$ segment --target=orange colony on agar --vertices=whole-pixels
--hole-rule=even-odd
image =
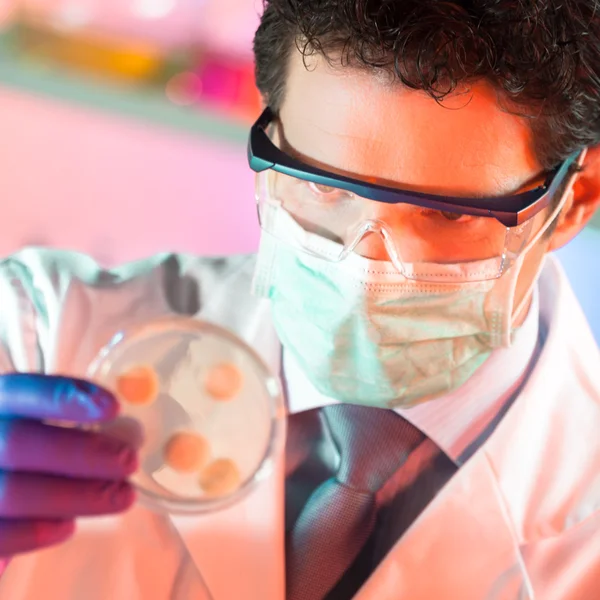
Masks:
[[[223,401],[230,400],[241,390],[243,379],[242,372],[232,363],[225,362],[217,365],[211,368],[208,372],[205,381],[205,390],[213,399]]]
[[[116,390],[121,399],[129,404],[143,406],[149,405],[155,401],[158,395],[160,386],[158,377],[154,369],[148,366],[139,366],[131,369],[120,375],[116,381]]]
[[[199,471],[203,468],[207,461],[210,453],[210,447],[208,441],[202,436],[192,432],[180,432],[171,437],[165,446],[164,451],[164,456],[166,464],[176,471],[182,473],[191,473]]]
[[[241,476],[237,465],[231,459],[217,459],[205,468],[200,477],[199,482],[201,487],[206,494],[213,497],[222,496],[229,494],[239,487],[241,480]]]

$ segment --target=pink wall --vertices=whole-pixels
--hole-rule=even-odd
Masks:
[[[168,250],[210,255],[253,251],[257,248],[258,230],[253,193],[253,175],[247,168],[244,147],[174,133],[151,125],[133,123],[107,115],[0,89],[0,255],[4,256],[26,244],[41,244],[79,250],[89,253],[105,264],[113,264]]]
[[[0,0],[0,32],[2,28],[13,20],[16,9],[16,0]]]

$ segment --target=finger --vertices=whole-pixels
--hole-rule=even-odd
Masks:
[[[119,404],[110,392],[88,381],[58,376],[19,373],[0,375],[0,414],[38,419],[52,419],[82,423],[109,420],[115,418],[119,410]]]
[[[131,417],[123,415],[116,418],[116,419],[98,426],[98,431],[103,434],[124,442],[138,451],[143,446],[145,439],[144,429],[139,421]]]
[[[75,524],[73,520],[10,520],[0,519],[0,557],[11,557],[15,555],[40,549],[66,541],[74,534]]]
[[[117,514],[125,511],[131,507],[135,499],[135,492],[128,482],[74,479],[36,474],[0,472],[0,517],[5,518],[29,518],[52,519],[72,518],[78,516],[91,516]]]
[[[137,470],[138,463],[136,451],[132,447],[120,440],[99,433],[54,427],[37,421],[18,419],[0,419],[0,469],[8,471],[20,471],[45,473],[90,479],[125,479]]]

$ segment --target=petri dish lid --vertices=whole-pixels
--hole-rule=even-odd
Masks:
[[[285,413],[280,384],[255,351],[231,332],[213,324],[190,318],[177,316],[158,319],[119,331],[91,363],[86,376],[115,393],[121,405],[120,422],[137,426],[122,429],[120,434],[139,446],[141,468],[130,478],[137,489],[140,503],[156,511],[178,514],[194,514],[218,510],[238,501],[272,472],[274,454],[280,441]]]

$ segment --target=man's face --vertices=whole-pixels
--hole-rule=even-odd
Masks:
[[[457,94],[440,104],[422,92],[409,90],[366,72],[340,67],[333,67],[320,57],[310,57],[306,67],[300,54],[296,53],[290,65],[285,98],[280,111],[280,119],[286,142],[304,162],[339,173],[372,178],[410,190],[457,196],[500,196],[514,194],[539,181],[543,171],[534,154],[531,134],[525,120],[501,110],[493,88],[482,83],[474,85],[468,93]],[[516,304],[526,294],[548,247],[548,241],[543,241],[528,255],[517,285]],[[369,236],[356,250],[362,254],[375,260],[389,260],[384,246],[375,236]],[[381,210],[394,211],[395,207],[385,206]]]

